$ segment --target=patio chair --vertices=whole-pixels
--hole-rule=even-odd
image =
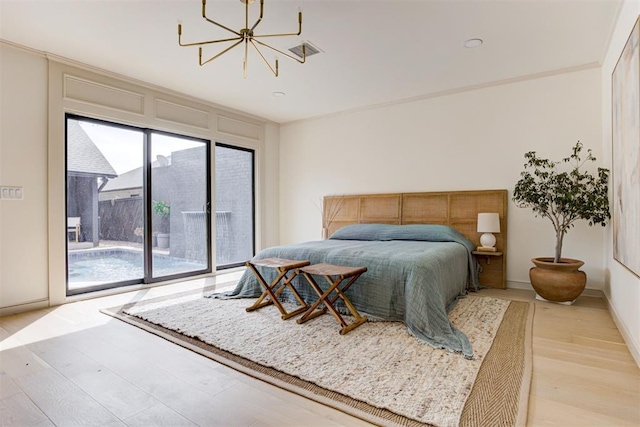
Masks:
[[[79,217],[68,217],[67,233],[75,233],[75,242],[78,243],[81,224],[81,218]]]

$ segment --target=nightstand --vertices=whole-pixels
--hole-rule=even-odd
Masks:
[[[481,285],[496,288],[506,289],[506,261],[503,252],[473,251],[472,252],[483,269],[479,276],[479,281]]]

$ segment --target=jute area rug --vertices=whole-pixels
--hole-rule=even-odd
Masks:
[[[451,321],[470,338],[474,351],[474,360],[468,360],[461,355],[434,348],[414,338],[400,322],[370,321],[341,337],[337,322],[328,313],[299,326],[294,319],[282,321],[276,307],[270,306],[248,314],[244,309],[253,303],[252,299],[222,300],[204,297],[200,291],[144,301],[102,311],[249,375],[379,425],[400,426],[502,426],[525,425],[531,370],[531,330],[534,304],[476,296],[463,297],[450,314]]]

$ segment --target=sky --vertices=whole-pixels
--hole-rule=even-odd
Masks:
[[[109,162],[118,175],[143,166],[143,132],[140,130],[80,121],[80,125]],[[169,156],[174,152],[198,146],[202,143],[189,139],[153,133],[152,138],[151,160],[156,161],[158,155]]]

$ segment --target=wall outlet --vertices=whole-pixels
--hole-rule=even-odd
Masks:
[[[23,200],[23,187],[18,187],[0,186],[0,199],[5,200]]]

